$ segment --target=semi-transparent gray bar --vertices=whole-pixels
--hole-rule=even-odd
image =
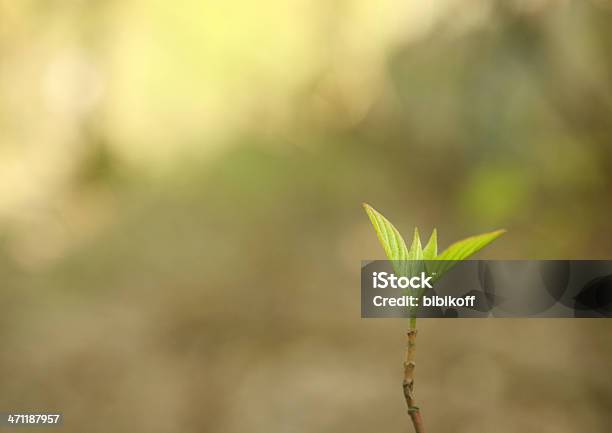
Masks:
[[[519,261],[467,260],[463,261],[381,261],[363,262],[361,270],[361,316],[365,318],[428,317],[437,318],[539,317],[544,318],[612,318],[612,261],[566,260]]]

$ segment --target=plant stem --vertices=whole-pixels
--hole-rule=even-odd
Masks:
[[[415,326],[416,324],[416,318],[411,318],[410,323],[410,327],[407,333],[407,340],[406,355],[404,365],[404,372],[403,387],[404,395],[410,416],[416,433],[424,433],[423,423],[419,407],[415,405],[414,388],[414,375],[415,365],[416,343],[417,330]]]

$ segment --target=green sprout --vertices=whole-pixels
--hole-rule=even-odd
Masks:
[[[426,245],[422,247],[418,229],[415,228],[411,245],[409,250],[399,231],[381,214],[369,205],[364,203],[363,205],[388,259],[392,264],[395,273],[399,276],[414,275],[418,269],[424,265],[428,274],[433,276],[437,279],[441,278],[444,273],[448,272],[457,261],[466,260],[491,243],[503,234],[506,230],[499,230],[470,237],[454,243],[438,255],[438,246],[437,231],[435,227]],[[409,413],[416,433],[424,433],[422,418],[419,407],[415,405],[414,387],[415,352],[416,348],[416,314],[411,311],[409,327],[407,334],[407,347],[404,368],[403,390]]]

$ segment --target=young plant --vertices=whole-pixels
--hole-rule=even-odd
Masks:
[[[451,268],[454,262],[467,259],[482,249],[503,234],[506,230],[499,230],[467,238],[453,244],[438,255],[437,238],[437,230],[434,229],[425,247],[422,247],[417,227],[415,228],[412,242],[409,250],[404,240],[399,232],[385,217],[370,206],[364,203],[365,210],[374,228],[387,257],[391,261],[395,272],[398,276],[415,274],[415,267],[421,266],[422,261],[440,261],[433,266],[430,265],[426,272],[438,279]],[[416,404],[414,390],[414,378],[417,330],[415,313],[411,312],[407,334],[407,345],[404,366],[403,391],[409,414],[416,433],[424,433],[423,421],[420,410]]]

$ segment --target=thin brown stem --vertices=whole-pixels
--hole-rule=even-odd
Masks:
[[[423,423],[419,407],[416,406],[414,394],[414,379],[416,347],[416,342],[417,330],[411,326],[407,333],[407,342],[406,355],[404,365],[404,372],[403,387],[404,395],[410,416],[416,433],[424,433]]]

